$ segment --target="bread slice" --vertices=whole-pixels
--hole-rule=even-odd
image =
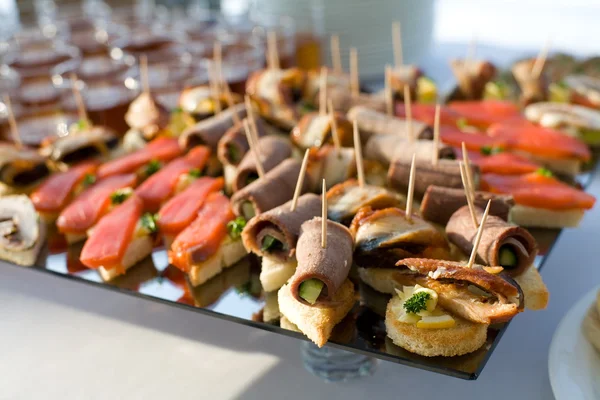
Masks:
[[[262,261],[260,277],[260,281],[263,288],[266,292],[277,291],[292,277],[296,270],[297,264],[295,257],[287,262],[283,262],[270,257],[263,257]]]
[[[354,286],[350,280],[346,279],[333,297],[332,301],[336,306],[320,307],[316,307],[303,304],[296,300],[292,295],[288,284],[284,285],[278,292],[278,298],[279,306],[282,316],[284,316],[319,347],[323,347],[329,339],[335,325],[340,322],[353,307],[355,303]]]
[[[87,233],[83,233],[79,234],[75,233],[65,233],[65,238],[68,244],[73,244],[81,242],[87,240]]]
[[[269,323],[275,322],[281,319],[281,314],[279,308],[278,300],[278,296],[277,292],[265,292],[265,305],[263,309],[263,321]]]
[[[600,352],[600,313],[598,310],[598,305],[595,304],[590,307],[583,322],[583,330],[584,334],[592,345]]]
[[[0,259],[22,266],[27,266],[25,267],[33,266],[36,262],[41,251],[45,243],[47,234],[47,225],[40,220],[38,220],[38,238],[33,247],[21,251],[12,250],[0,247]]]
[[[529,153],[520,153],[530,159],[543,165],[548,169],[556,173],[572,177],[576,176],[581,170],[581,166],[582,162],[579,160],[574,158],[566,159],[560,159],[544,157],[544,156],[533,155]]]
[[[518,225],[528,227],[553,228],[558,228],[577,227],[583,217],[584,213],[584,209],[558,210],[553,210],[531,207],[520,205],[515,205],[511,210],[509,214],[509,221]]]
[[[301,332],[299,328],[288,319],[284,316],[281,316],[280,321],[280,326],[281,328],[297,332]]]
[[[525,307],[532,310],[541,310],[547,307],[549,300],[549,292],[541,277],[538,270],[533,266],[531,266],[520,275],[514,278],[523,291],[525,303]]]
[[[399,271],[391,268],[362,268],[358,267],[358,274],[362,281],[377,291],[389,294],[396,294],[395,289],[401,289],[405,286],[415,285],[415,282],[407,281],[407,276]]]
[[[250,263],[245,259],[230,268],[226,269],[222,272],[201,285],[194,287],[188,284],[194,303],[195,307],[207,307],[217,302],[226,291],[232,287],[237,287],[250,281]]]
[[[241,239],[233,240],[228,236],[226,236],[217,252],[209,258],[201,263],[192,265],[189,271],[188,276],[190,283],[195,287],[204,283],[221,272],[225,268],[230,267],[246,256],[247,252],[244,247]]]
[[[385,321],[387,334],[396,345],[412,353],[428,357],[442,356],[449,357],[463,355],[476,351],[486,342],[488,325],[474,323],[453,315],[456,322],[455,327],[443,329],[426,329],[418,328],[413,324],[403,323],[398,320],[399,316],[397,312],[402,306],[402,301],[398,296],[394,296],[388,304]]]
[[[153,247],[154,241],[152,236],[142,236],[134,239],[127,248],[122,260],[122,268],[117,268],[107,269],[103,267],[98,268],[98,271],[102,279],[107,282],[122,274],[122,271],[126,271],[151,254]]]

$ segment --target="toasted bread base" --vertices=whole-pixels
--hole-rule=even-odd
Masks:
[[[197,286],[204,283],[221,272],[225,268],[232,266],[245,256],[246,256],[247,252],[243,245],[242,240],[240,239],[234,241],[228,236],[225,237],[216,253],[208,259],[201,263],[192,265],[189,271],[188,276],[190,282],[192,286]]]
[[[301,332],[299,328],[288,319],[284,316],[283,315],[280,319],[280,326],[281,328],[297,332]]]
[[[263,310],[263,321],[268,323],[273,322],[277,322],[275,321],[282,319],[281,315],[278,302],[278,296],[277,292],[265,292],[265,304]]]
[[[206,307],[215,303],[228,289],[242,285],[250,281],[250,265],[247,260],[243,260],[202,284],[202,285],[191,288],[191,293],[195,307]]]
[[[389,294],[395,294],[395,289],[399,289],[402,290],[403,286],[410,286],[415,284],[415,282],[406,281],[407,275],[399,272],[399,270],[380,268],[358,268],[358,273],[362,281],[377,291]]]
[[[260,281],[263,288],[266,292],[278,291],[292,277],[296,270],[297,264],[295,257],[287,262],[283,262],[269,257],[263,257],[262,262],[260,276]]]
[[[584,334],[591,344],[600,352],[600,313],[598,310],[598,305],[593,304],[588,311],[584,320],[582,326]]]
[[[330,338],[334,326],[342,320],[355,305],[354,286],[347,278],[345,281],[334,295],[332,301],[337,305],[328,307],[315,307],[304,304],[296,300],[292,295],[288,284],[284,285],[278,292],[278,300],[281,313],[286,318],[319,347],[323,347]]]
[[[83,241],[87,240],[87,236],[88,237],[86,233],[79,234],[75,233],[67,233],[66,235],[65,233],[65,238],[68,244],[74,244]]]
[[[583,217],[584,213],[584,209],[560,210],[553,210],[531,207],[520,205],[515,205],[511,210],[509,214],[509,221],[518,225],[526,227],[557,228],[577,227]]]
[[[117,268],[107,269],[103,267],[98,268],[98,271],[101,277],[104,281],[109,281],[126,272],[127,270],[135,265],[146,257],[151,254],[153,247],[153,238],[150,236],[143,236],[134,239],[129,245],[122,259],[122,269]]]
[[[455,327],[443,329],[426,329],[418,328],[414,325],[398,321],[399,316],[396,311],[402,307],[401,299],[395,295],[388,304],[385,321],[387,334],[396,345],[410,352],[427,357],[441,356],[448,357],[463,355],[476,351],[486,342],[488,325],[473,323],[457,316],[453,316],[456,322]]]
[[[577,175],[581,170],[581,166],[582,162],[576,159],[560,159],[544,157],[544,156],[533,155],[529,153],[521,153],[521,155],[525,155],[526,157],[543,165],[548,169],[556,173],[565,175],[573,177]]]
[[[518,283],[522,290],[524,295],[525,307],[532,310],[540,310],[544,309],[548,306],[549,298],[549,292],[538,270],[532,265],[525,271],[521,275],[514,277],[515,281]]]
[[[22,266],[28,267],[34,265],[45,243],[47,234],[47,228],[45,223],[38,221],[38,239],[31,248],[24,250],[16,251],[0,247],[0,259]]]

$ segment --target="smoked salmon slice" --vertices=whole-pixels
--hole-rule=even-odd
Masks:
[[[105,178],[113,175],[130,173],[134,172],[146,164],[153,160],[167,162],[181,155],[183,151],[180,147],[176,138],[157,138],[151,142],[145,147],[137,151],[106,163],[99,167],[98,172],[98,178]]]
[[[86,266],[94,269],[102,267],[108,270],[121,267],[123,257],[131,241],[138,222],[143,212],[143,201],[137,195],[133,194],[132,196],[101,219],[96,226],[92,234],[86,242],[82,250],[80,258],[81,262]]]
[[[57,221],[57,227],[61,233],[83,234],[97,223],[100,218],[108,211],[111,203],[111,195],[117,190],[129,187],[135,187],[137,180],[136,174],[124,174],[111,176],[97,183],[83,192],[70,204],[61,213]]]
[[[521,113],[517,105],[507,101],[486,100],[484,101],[459,101],[451,102],[446,108],[457,113],[464,121],[468,125],[484,129],[493,124],[509,120],[520,121],[527,121]]]
[[[194,169],[202,170],[210,155],[210,148],[203,146],[198,146],[193,149],[186,155],[172,161],[140,185],[136,191],[137,195],[141,198],[144,203],[146,210],[154,212],[158,210],[163,203],[173,194],[177,183],[180,176]]]
[[[595,203],[594,197],[582,191],[572,187],[552,177],[535,172],[516,176],[492,174],[483,174],[481,177],[481,189],[495,193],[508,194],[512,195],[516,203],[521,205],[539,208],[557,210],[584,209],[591,209]]]
[[[537,171],[541,166],[526,158],[516,154],[502,152],[473,160],[474,163],[479,166],[481,173],[490,173],[502,175],[518,175],[525,174]]]
[[[412,118],[416,120],[427,124],[433,126],[435,122],[435,105],[415,103],[411,105]],[[440,106],[440,126],[451,126],[455,127],[461,118],[460,114],[444,106]],[[406,118],[406,110],[404,104],[401,103],[396,106],[396,116],[403,118]]]
[[[493,147],[502,148],[506,148],[507,144],[503,138],[499,137],[495,137],[493,138],[488,136],[483,133],[470,133],[464,132],[457,128],[451,127],[440,127],[440,138],[442,142],[448,145],[459,148],[462,146],[463,141],[468,150],[476,151],[480,152],[483,147],[495,148]]]
[[[35,192],[31,194],[31,199],[37,211],[48,213],[58,213],[66,206],[73,197],[75,188],[88,176],[93,176],[98,166],[97,162],[86,162],[71,168],[67,171],[54,174],[47,178]]]
[[[227,235],[227,223],[235,218],[229,199],[224,195],[220,193],[211,193],[203,206],[194,222],[185,229],[177,236],[168,253],[170,263],[185,272],[189,272],[191,266],[195,263],[200,263],[208,259],[217,252],[223,240]]]
[[[160,210],[158,214],[158,225],[162,234],[172,235],[176,235],[196,219],[198,213],[205,201],[208,195],[212,192],[220,191],[224,185],[224,181],[222,177],[217,178],[205,177],[201,177],[194,182],[186,189],[166,202]]]
[[[538,126],[532,124],[527,121],[523,122],[514,122],[509,122],[492,125],[488,130],[488,135],[505,141],[511,149],[523,151],[535,155],[543,156],[551,158],[564,159],[575,158],[582,161],[588,161],[591,157],[591,153],[587,145],[578,139],[564,135],[564,134],[551,129]]]

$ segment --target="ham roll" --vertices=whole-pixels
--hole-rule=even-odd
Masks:
[[[332,119],[330,114],[322,115],[316,112],[305,114],[291,132],[291,140],[299,147],[303,149],[314,147],[320,147],[326,143],[333,143],[332,132]],[[353,147],[353,130],[352,123],[342,114],[336,112],[334,116],[337,130],[338,137],[342,147]]]
[[[458,92],[453,100],[481,100],[484,92],[485,86],[489,81],[493,79],[496,74],[496,68],[490,62],[479,60],[466,60],[451,60],[450,65],[458,84]]]
[[[258,215],[250,220],[242,232],[243,243],[247,250],[263,257],[268,256],[285,262],[294,256],[297,241],[301,226],[304,222],[321,214],[321,200],[319,196],[310,192],[299,197],[295,210],[291,211],[291,201]]]
[[[219,161],[224,165],[228,165],[237,166],[241,162],[243,158],[250,149],[243,125],[241,123],[235,125],[228,130],[219,141],[217,153]],[[261,118],[255,117],[257,132],[260,139],[267,134],[267,130],[265,122]]]
[[[502,266],[510,275],[515,276],[522,273],[531,266],[537,253],[537,244],[532,235],[525,229],[507,222],[497,216],[489,215],[486,221],[477,253],[480,260],[485,264],[493,266]],[[473,223],[468,206],[463,206],[452,215],[446,227],[446,232],[449,240],[456,245],[466,254],[471,254],[477,230]],[[482,209],[476,207],[477,220],[480,221],[483,213]]]
[[[404,119],[389,116],[383,112],[378,111],[364,106],[356,106],[349,110],[347,116],[350,121],[356,120],[361,136],[361,142],[366,143],[370,137],[378,135],[394,135],[397,137],[409,139],[409,131],[407,121]],[[415,139],[420,139],[429,140],[433,138],[433,130],[427,125],[414,119],[412,122],[412,133]]]
[[[543,73],[538,76],[534,76],[533,71],[533,67],[535,63],[535,59],[528,59],[516,62],[512,68],[513,76],[519,85],[521,92],[520,102],[524,105],[528,105],[532,103],[546,101],[548,98],[548,83],[546,78]]]
[[[220,140],[227,131],[234,126],[234,121],[233,116],[236,112],[240,119],[246,117],[246,109],[244,104],[239,104],[225,110],[222,112],[210,118],[200,121],[193,126],[185,130],[181,135],[179,139],[179,143],[182,148],[190,148],[199,145],[206,145],[214,152],[216,152]]]
[[[352,264],[353,248],[353,238],[348,228],[338,223],[327,220],[327,246],[322,248],[322,222],[321,217],[316,217],[302,224],[296,250],[298,265],[295,273],[289,281],[291,294],[298,301],[307,305],[307,301],[300,296],[300,288],[303,283],[312,280],[320,281],[323,285],[319,295],[313,305],[323,305],[330,304],[331,300],[342,284],[347,278]]]
[[[420,161],[431,162],[433,155],[436,150],[434,142],[429,140],[419,140],[411,141],[395,135],[378,135],[370,138],[365,147],[365,158],[378,161],[388,166],[392,161],[399,160],[410,163],[413,154],[416,154],[416,160]],[[454,150],[450,146],[440,143],[437,147],[438,159],[454,159],[455,155]]]
[[[268,172],[292,155],[292,150],[290,142],[282,137],[272,136],[265,136],[258,141],[258,146],[260,151],[262,166],[265,172]],[[259,177],[255,156],[253,152],[247,152],[238,167],[233,182],[233,191],[237,192]]]
[[[301,161],[289,158],[267,173],[261,178],[253,182],[234,194],[231,199],[233,209],[236,215],[240,215],[248,219],[274,208],[292,199],[294,194],[296,184],[301,168]],[[307,175],[303,183],[302,193],[306,192],[312,185],[311,178]]]
[[[463,189],[456,189],[434,185],[430,185],[427,189],[422,200],[420,210],[422,217],[431,222],[443,225],[447,224],[453,214],[459,209],[467,204],[467,200]],[[477,207],[485,208],[489,200],[491,200],[490,215],[494,215],[505,221],[508,220],[510,210],[515,204],[512,196],[506,195],[500,195],[487,192],[476,191],[474,200]]]
[[[453,160],[447,160],[441,159],[436,166],[429,161],[418,161],[415,163],[416,177],[414,184],[414,193],[416,197],[421,198],[425,193],[428,187],[431,185],[453,188],[462,188],[462,182],[460,172],[460,164]],[[408,188],[411,163],[399,160],[393,162],[390,166],[387,177],[389,186],[401,192],[406,192]],[[472,175],[475,181],[474,183],[477,188],[479,169],[476,165],[470,165]]]

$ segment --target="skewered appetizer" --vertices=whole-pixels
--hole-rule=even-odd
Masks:
[[[33,149],[19,148],[8,144],[0,143],[0,195],[4,195],[20,193],[27,193],[34,189],[41,181],[51,173],[48,160]]]
[[[46,227],[41,221],[32,203],[26,195],[9,195],[0,198],[0,259],[24,266],[30,266],[34,265],[43,247],[46,237]]]

